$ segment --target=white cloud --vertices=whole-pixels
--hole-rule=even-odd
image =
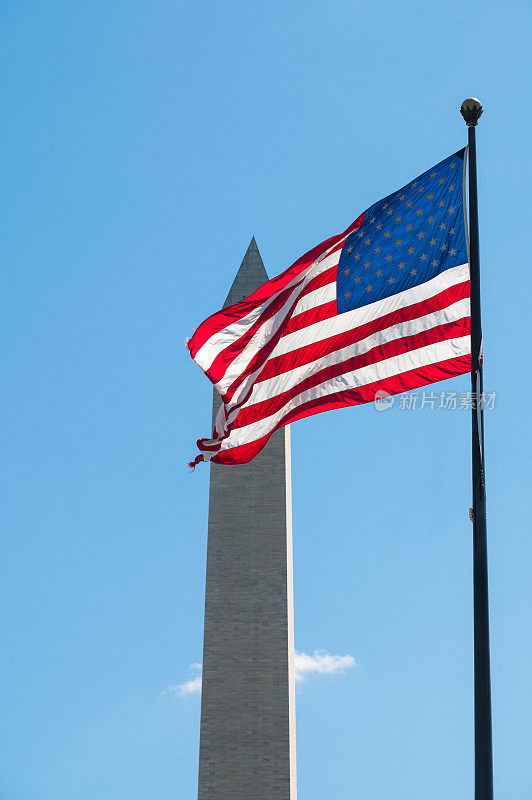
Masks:
[[[200,674],[193,677],[181,684],[175,685],[170,684],[162,693],[163,696],[167,694],[180,697],[184,697],[193,694],[197,694],[201,693],[202,683],[202,678]],[[192,663],[188,669],[192,672],[201,672],[203,666],[199,663]]]
[[[317,650],[311,654],[295,651],[295,682],[300,685],[309,675],[335,675],[342,674],[356,665],[355,659],[350,655],[332,655],[325,651]],[[170,684],[162,693],[180,697],[201,693],[202,683],[202,676],[198,674],[181,684],[175,685]],[[202,667],[201,663],[192,663],[189,668],[192,673],[197,672],[201,673]]]
[[[190,694],[201,693],[202,683],[202,679],[201,674],[179,685],[175,688],[180,696],[186,696]]]
[[[307,676],[315,674],[324,675],[335,675],[342,674],[356,665],[355,659],[350,655],[332,655],[324,651],[317,650],[310,654],[295,651],[295,677],[296,683],[301,683],[305,680]]]

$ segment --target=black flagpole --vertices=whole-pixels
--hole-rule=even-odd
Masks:
[[[473,507],[471,513],[473,524],[474,620],[474,684],[475,706],[475,800],[493,800],[492,734],[491,709],[488,578],[485,475],[484,467],[483,378],[479,245],[475,129],[483,109],[481,104],[475,97],[463,101],[460,111],[468,127],[469,195],[469,250],[471,301],[471,373],[473,406],[472,415],[472,455]]]

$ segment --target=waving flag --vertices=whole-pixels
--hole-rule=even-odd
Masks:
[[[210,460],[225,464],[241,464],[253,459],[276,429],[309,415],[336,408],[373,401],[378,391],[392,395],[470,371],[470,295],[463,192],[465,149],[439,163],[407,185],[370,207],[345,231],[319,244],[277,277],[264,284],[249,297],[210,316],[198,328],[188,343],[191,355],[223,397],[211,439],[198,439],[200,454],[191,465]]]

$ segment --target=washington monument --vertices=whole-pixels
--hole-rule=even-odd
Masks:
[[[266,446],[250,463],[237,466],[211,465],[209,506],[198,800],[296,800],[294,649],[290,452],[290,429],[286,427],[275,432]],[[258,248],[253,237],[226,300],[226,306],[247,297],[268,279]],[[213,418],[220,404],[220,398],[214,389]]]

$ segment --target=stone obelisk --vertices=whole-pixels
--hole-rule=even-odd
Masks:
[[[209,507],[198,800],[296,800],[294,652],[290,452],[289,427],[276,431],[266,446],[250,463],[238,466],[211,465]],[[253,237],[224,305],[229,305],[249,295],[268,278],[256,244]],[[213,417],[218,410],[220,398],[214,390]]]

